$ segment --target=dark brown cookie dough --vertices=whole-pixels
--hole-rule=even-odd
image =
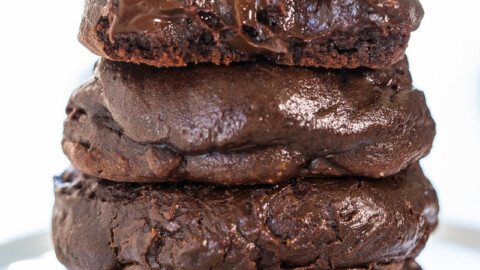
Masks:
[[[235,0],[213,1],[173,0],[86,0],[84,16],[79,35],[80,41],[94,53],[113,60],[147,64],[159,67],[183,66],[189,63],[211,62],[217,64],[228,64],[232,62],[254,60],[260,56],[277,64],[311,66],[333,68],[355,68],[361,66],[376,68],[386,67],[398,61],[402,58],[409,39],[410,33],[418,27],[423,17],[423,10],[418,0],[354,0],[350,1],[284,0],[273,1]]]
[[[382,180],[349,177],[341,180],[333,178],[313,179],[294,179],[274,186],[228,187],[194,183],[174,183],[154,184],[120,183],[89,177],[72,169],[55,181],[56,200],[53,217],[53,238],[58,259],[70,269],[281,269],[420,269],[411,261],[407,263],[389,263],[412,260],[420,253],[437,222],[438,205],[435,191],[423,174],[417,163],[398,174]]]
[[[384,70],[330,70],[314,68],[282,67],[261,63],[243,63],[224,67],[201,65],[184,69],[161,69],[145,66],[102,60],[98,64],[93,78],[74,92],[67,108],[68,118],[65,123],[63,149],[75,167],[90,175],[117,181],[154,182],[176,181],[185,179],[229,185],[268,183],[278,183],[295,176],[334,176],[355,175],[378,178],[394,174],[428,153],[436,130],[422,93],[413,89],[406,59]]]

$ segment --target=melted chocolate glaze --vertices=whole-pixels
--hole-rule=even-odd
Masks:
[[[381,70],[358,69],[354,70],[332,70],[277,66],[264,63],[247,63],[221,67],[209,65],[199,65],[183,69],[160,69],[102,60],[98,64],[93,78],[74,92],[67,108],[63,148],[72,163],[83,172],[99,177],[117,181],[154,182],[177,181],[185,179],[229,185],[277,183],[298,175],[307,176],[333,176],[356,175],[379,178],[394,174],[429,153],[435,132],[435,126],[424,100],[423,93],[412,89],[407,60]]]
[[[191,184],[136,184],[116,183],[87,176],[75,170],[66,172],[55,183],[56,200],[53,217],[53,237],[57,258],[70,269],[286,269],[415,270],[421,269],[412,260],[420,253],[437,222],[438,204],[435,192],[416,163],[404,171],[387,179],[375,180],[355,177],[341,179],[293,179],[289,182],[273,186],[237,187],[221,187],[213,185]]]

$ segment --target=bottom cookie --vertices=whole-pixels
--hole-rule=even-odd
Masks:
[[[227,187],[187,183],[167,184],[142,184],[118,183],[87,176],[74,169],[67,171],[55,181],[56,200],[53,217],[53,238],[58,259],[70,269],[350,269],[354,270],[367,269],[404,270],[422,269],[412,260],[420,253],[437,222],[438,204],[435,192],[417,164],[393,176],[379,180],[350,177],[342,180],[331,178],[293,180],[273,186]]]

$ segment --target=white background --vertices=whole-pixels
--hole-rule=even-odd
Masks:
[[[37,233],[48,231],[50,226],[51,209],[53,204],[52,176],[61,173],[69,164],[60,147],[64,109],[71,91],[89,76],[94,62],[97,58],[78,43],[76,37],[83,6],[83,0],[69,1],[61,0],[31,1],[2,1],[0,19],[0,179],[0,245]],[[428,104],[437,123],[437,135],[431,155],[422,161],[425,172],[437,189],[441,203],[441,223],[450,228],[475,230],[480,234],[480,156],[480,0],[422,0],[426,15],[420,29],[413,34],[409,45],[408,54],[415,85],[425,92]],[[467,247],[446,244],[433,239],[426,250],[425,261],[431,260],[430,266],[424,265],[426,269],[437,269],[470,260],[469,264],[480,261],[479,253]],[[457,262],[449,255],[456,250],[465,257],[457,257]],[[434,266],[434,256],[445,259]],[[447,247],[448,251],[440,247]]]

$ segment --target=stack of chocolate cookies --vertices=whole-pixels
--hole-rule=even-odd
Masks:
[[[407,61],[404,54],[411,32],[419,26],[424,11],[417,0],[87,0],[79,37],[84,45],[103,58],[96,63],[93,78],[74,91],[66,110],[63,150],[74,166],[55,180],[56,201],[53,218],[53,238],[58,259],[70,269],[376,269],[404,270],[421,269],[415,261],[437,223],[438,205],[436,194],[417,162],[429,153],[436,128],[421,92],[413,89]]]

